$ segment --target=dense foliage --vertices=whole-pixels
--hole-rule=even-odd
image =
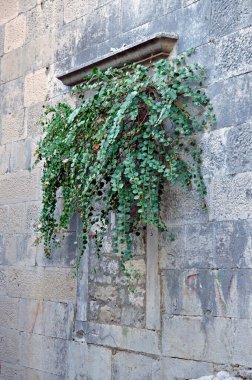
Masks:
[[[46,109],[42,122],[44,133],[37,150],[37,163],[42,159],[44,164],[42,177],[43,205],[38,230],[44,242],[45,251],[48,256],[54,244],[58,244],[58,235],[68,229],[69,218],[78,211],[82,220],[82,230],[81,239],[83,253],[89,237],[96,240],[97,253],[100,251],[103,237],[106,232],[109,216],[112,211],[116,213],[116,223],[114,241],[114,252],[121,253],[122,263],[131,258],[133,233],[137,233],[150,222],[161,230],[167,229],[160,217],[160,204],[165,181],[187,187],[195,186],[201,197],[204,205],[205,187],[200,171],[200,152],[196,142],[195,134],[204,130],[206,126],[214,123],[214,117],[209,100],[201,86],[205,76],[205,70],[197,64],[187,65],[185,54],[173,60],[160,60],[150,68],[138,64],[125,67],[121,69],[110,68],[105,71],[95,70],[84,79],[83,83],[73,88],[73,94],[77,99],[76,109],[64,103]],[[63,208],[59,218],[55,217],[57,193],[60,188],[63,199]]]

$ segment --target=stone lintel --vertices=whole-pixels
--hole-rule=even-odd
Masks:
[[[58,76],[57,78],[62,81],[64,85],[71,86],[75,85],[81,82],[86,74],[90,73],[92,69],[96,67],[103,70],[109,67],[121,67],[125,64],[135,63],[148,64],[159,59],[168,57],[173,49],[178,38],[176,35],[170,35],[163,33],[159,33],[130,45],[124,46],[111,53],[110,53],[99,58],[86,63],[82,66],[78,67],[73,70]]]

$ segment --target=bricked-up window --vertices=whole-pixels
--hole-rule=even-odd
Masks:
[[[119,345],[136,351],[137,335],[146,342],[146,346],[138,347],[140,351],[145,351],[152,354],[158,354],[158,331],[160,327],[160,283],[158,261],[158,232],[156,228],[150,227],[135,240],[134,247],[134,256],[132,263],[141,274],[140,278],[137,284],[135,293],[131,293],[121,273],[119,259],[113,252],[113,245],[112,232],[114,220],[112,214],[112,219],[105,239],[104,239],[101,258],[97,258],[94,254],[94,248],[90,242],[83,257],[78,280],[77,307],[74,334],[76,340],[84,339],[86,342],[115,347]],[[57,77],[66,85],[72,86],[81,82],[83,77],[95,67],[102,69],[110,67],[121,67],[126,63],[136,62],[147,65],[162,58],[168,58],[177,41],[177,37],[164,34],[158,34],[140,42],[117,49],[111,49],[113,52],[93,61],[76,68]]]

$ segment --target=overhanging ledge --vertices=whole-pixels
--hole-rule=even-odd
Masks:
[[[57,77],[58,79],[62,81],[64,85],[71,86],[82,82],[85,75],[92,71],[93,67],[98,67],[100,69],[105,69],[109,67],[121,67],[125,64],[134,62],[146,64],[159,59],[164,58],[169,56],[178,38],[176,35],[170,35],[163,33],[159,33],[131,45],[128,45],[114,51],[95,60],[87,62],[86,64]]]

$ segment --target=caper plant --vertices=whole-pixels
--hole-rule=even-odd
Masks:
[[[72,90],[78,105],[74,108],[65,103],[60,103],[53,107],[46,108],[42,121],[44,134],[37,147],[37,162],[43,160],[42,190],[43,194],[42,209],[38,227],[39,237],[37,242],[44,240],[45,253],[49,256],[53,245],[57,245],[59,234],[67,230],[69,221],[74,213],[79,213],[82,221],[82,231],[79,239],[83,242],[79,258],[83,254],[89,238],[95,239],[97,252],[101,251],[103,237],[106,232],[111,211],[116,214],[116,225],[114,231],[114,252],[121,255],[122,267],[132,256],[132,247],[133,235],[149,224],[156,226],[160,231],[165,231],[166,227],[160,216],[161,200],[165,182],[172,184],[179,184],[184,187],[195,187],[200,195],[204,208],[206,189],[200,171],[200,150],[195,136],[216,121],[208,98],[202,88],[202,83],[205,78],[205,69],[197,64],[187,65],[186,60],[186,53],[172,60],[163,59],[148,67],[138,64],[129,65],[122,68],[110,68],[104,71],[96,69],[84,78],[82,83]],[[63,200],[63,206],[60,217],[56,218],[55,213],[57,194],[60,189]]]

